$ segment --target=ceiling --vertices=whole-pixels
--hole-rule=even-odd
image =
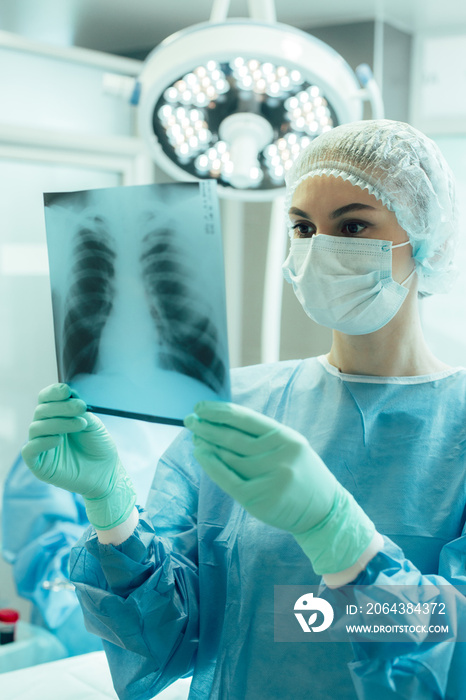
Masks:
[[[208,20],[213,0],[0,0],[0,29],[36,40],[63,46],[72,45],[119,54],[149,50],[167,36],[190,25]],[[398,28],[411,32],[434,30],[457,31],[466,30],[466,2],[461,0],[357,0],[288,0],[275,0],[277,20],[309,31],[314,26],[372,19],[381,15]],[[231,0],[229,17],[248,16],[248,0]]]

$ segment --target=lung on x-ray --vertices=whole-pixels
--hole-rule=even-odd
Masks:
[[[198,400],[230,400],[230,393],[223,257],[219,211],[215,180],[201,182],[119,187],[44,195],[46,228],[59,381],[70,385],[94,412],[164,423],[180,424]]]

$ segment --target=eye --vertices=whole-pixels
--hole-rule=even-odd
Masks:
[[[291,227],[294,232],[294,237],[299,238],[307,238],[312,237],[313,233],[314,233],[311,229],[311,225],[302,222],[298,222]]]
[[[342,226],[342,231],[347,235],[353,236],[357,235],[367,228],[367,224],[355,221],[345,222]]]

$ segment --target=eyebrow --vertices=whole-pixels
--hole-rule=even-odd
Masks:
[[[335,210],[331,214],[329,218],[332,219],[336,219],[345,214],[352,211],[365,209],[372,210],[376,210],[376,208],[369,205],[364,204],[360,203],[351,203]],[[295,215],[302,216],[310,220],[310,217],[307,213],[300,209],[295,207],[291,207],[289,211],[290,215],[294,214]]]

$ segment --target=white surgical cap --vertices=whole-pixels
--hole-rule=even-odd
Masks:
[[[419,283],[418,292],[423,295],[449,291],[455,277],[454,254],[458,235],[454,177],[437,145],[420,131],[405,123],[389,120],[366,120],[344,124],[320,135],[300,154],[286,175],[287,194],[286,205],[288,211],[295,190],[302,181],[310,177],[322,175],[340,177],[369,192],[395,213],[398,223],[407,233],[412,247]]]

